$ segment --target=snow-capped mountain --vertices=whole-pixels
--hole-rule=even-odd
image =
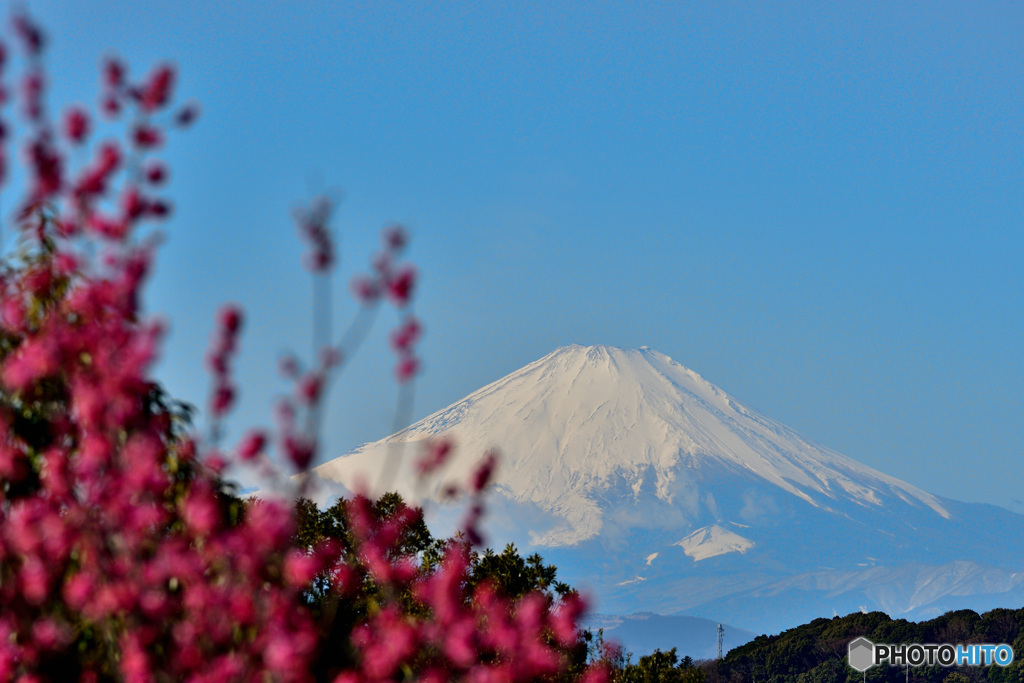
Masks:
[[[691,370],[654,350],[572,346],[561,348],[396,434],[313,469],[316,478],[345,488],[389,488],[426,505],[441,525],[447,513],[436,505],[450,482],[463,483],[483,454],[494,448],[500,453],[500,465],[491,499],[491,541],[540,547],[567,578],[593,588],[604,612],[677,612],[728,620],[761,631],[788,625],[775,617],[792,613],[796,620],[872,607],[900,615],[928,616],[945,604],[986,607],[994,594],[1018,605],[1024,598],[1024,576],[1014,572],[1024,564],[1007,545],[1024,538],[1024,517],[997,508],[945,500],[804,439],[785,426],[745,406]],[[441,437],[452,440],[458,449],[442,475],[426,481],[416,475],[415,460],[424,442]]]

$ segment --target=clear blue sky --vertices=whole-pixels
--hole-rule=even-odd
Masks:
[[[170,319],[173,330],[159,374],[173,394],[203,405],[209,382],[201,363],[218,303],[237,300],[249,313],[239,368],[244,402],[231,423],[233,436],[249,424],[270,424],[271,397],[287,389],[272,368],[280,350],[309,348],[310,285],[289,211],[325,186],[341,186],[346,197],[336,220],[344,259],[339,292],[376,249],[377,230],[394,220],[406,223],[414,234],[411,255],[423,275],[418,307],[427,329],[414,417],[423,417],[563,344],[653,346],[805,436],[940,495],[1024,509],[1024,350],[1024,5],[1018,2],[416,3],[59,0],[27,3],[48,31],[56,104],[96,100],[100,56],[116,52],[139,74],[166,57],[179,64],[181,96],[201,101],[204,113],[195,130],[174,139],[168,153],[176,211],[146,306]],[[395,393],[383,334],[395,318],[386,316],[332,399],[325,445],[332,456],[388,433]],[[354,307],[339,294],[336,315],[347,319]]]

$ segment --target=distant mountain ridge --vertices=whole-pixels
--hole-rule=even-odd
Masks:
[[[313,469],[314,477],[344,487],[387,480],[403,495],[428,504],[438,520],[446,515],[435,505],[448,481],[464,481],[483,452],[497,447],[502,460],[491,499],[491,533],[497,541],[541,548],[565,576],[592,588],[604,612],[682,613],[727,620],[754,632],[864,608],[885,610],[896,616],[927,617],[946,603],[988,609],[992,600],[1024,600],[1024,575],[1014,545],[1024,538],[1024,517],[998,508],[946,500],[806,440],[787,427],[747,407],[694,372],[654,350],[572,346],[559,349],[398,433]],[[445,475],[426,485],[415,476],[410,456],[386,479],[380,471],[396,443],[415,443],[444,435],[459,447]]]

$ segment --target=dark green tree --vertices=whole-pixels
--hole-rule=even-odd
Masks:
[[[493,583],[505,596],[512,598],[518,598],[534,590],[553,592],[558,595],[567,595],[573,590],[570,586],[556,579],[557,569],[552,565],[545,564],[542,557],[535,553],[524,559],[513,544],[508,544],[500,555],[488,548],[482,553],[475,553],[472,557],[472,585],[487,581]]]
[[[641,657],[636,664],[628,664],[614,673],[613,677],[616,683],[703,683],[705,679],[704,671],[695,666],[693,660],[688,656],[680,660],[674,647],[667,651],[656,650],[649,655]]]

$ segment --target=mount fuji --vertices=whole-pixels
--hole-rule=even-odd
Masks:
[[[954,608],[986,609],[1024,604],[1024,517],[991,505],[963,503],[935,496],[799,436],[791,429],[747,407],[694,372],[655,350],[570,346],[559,349],[388,438],[361,447],[311,470],[324,491],[341,493],[360,487],[392,489],[424,506],[435,530],[451,525],[459,513],[441,503],[451,483],[465,484],[483,453],[499,451],[499,468],[489,498],[489,540],[494,544],[513,542],[555,564],[563,578],[591,592],[601,612],[675,614],[719,619],[756,632],[774,632],[819,617],[877,608],[895,617],[928,618]],[[416,444],[442,437],[457,447],[443,474],[428,481],[416,475]]]

